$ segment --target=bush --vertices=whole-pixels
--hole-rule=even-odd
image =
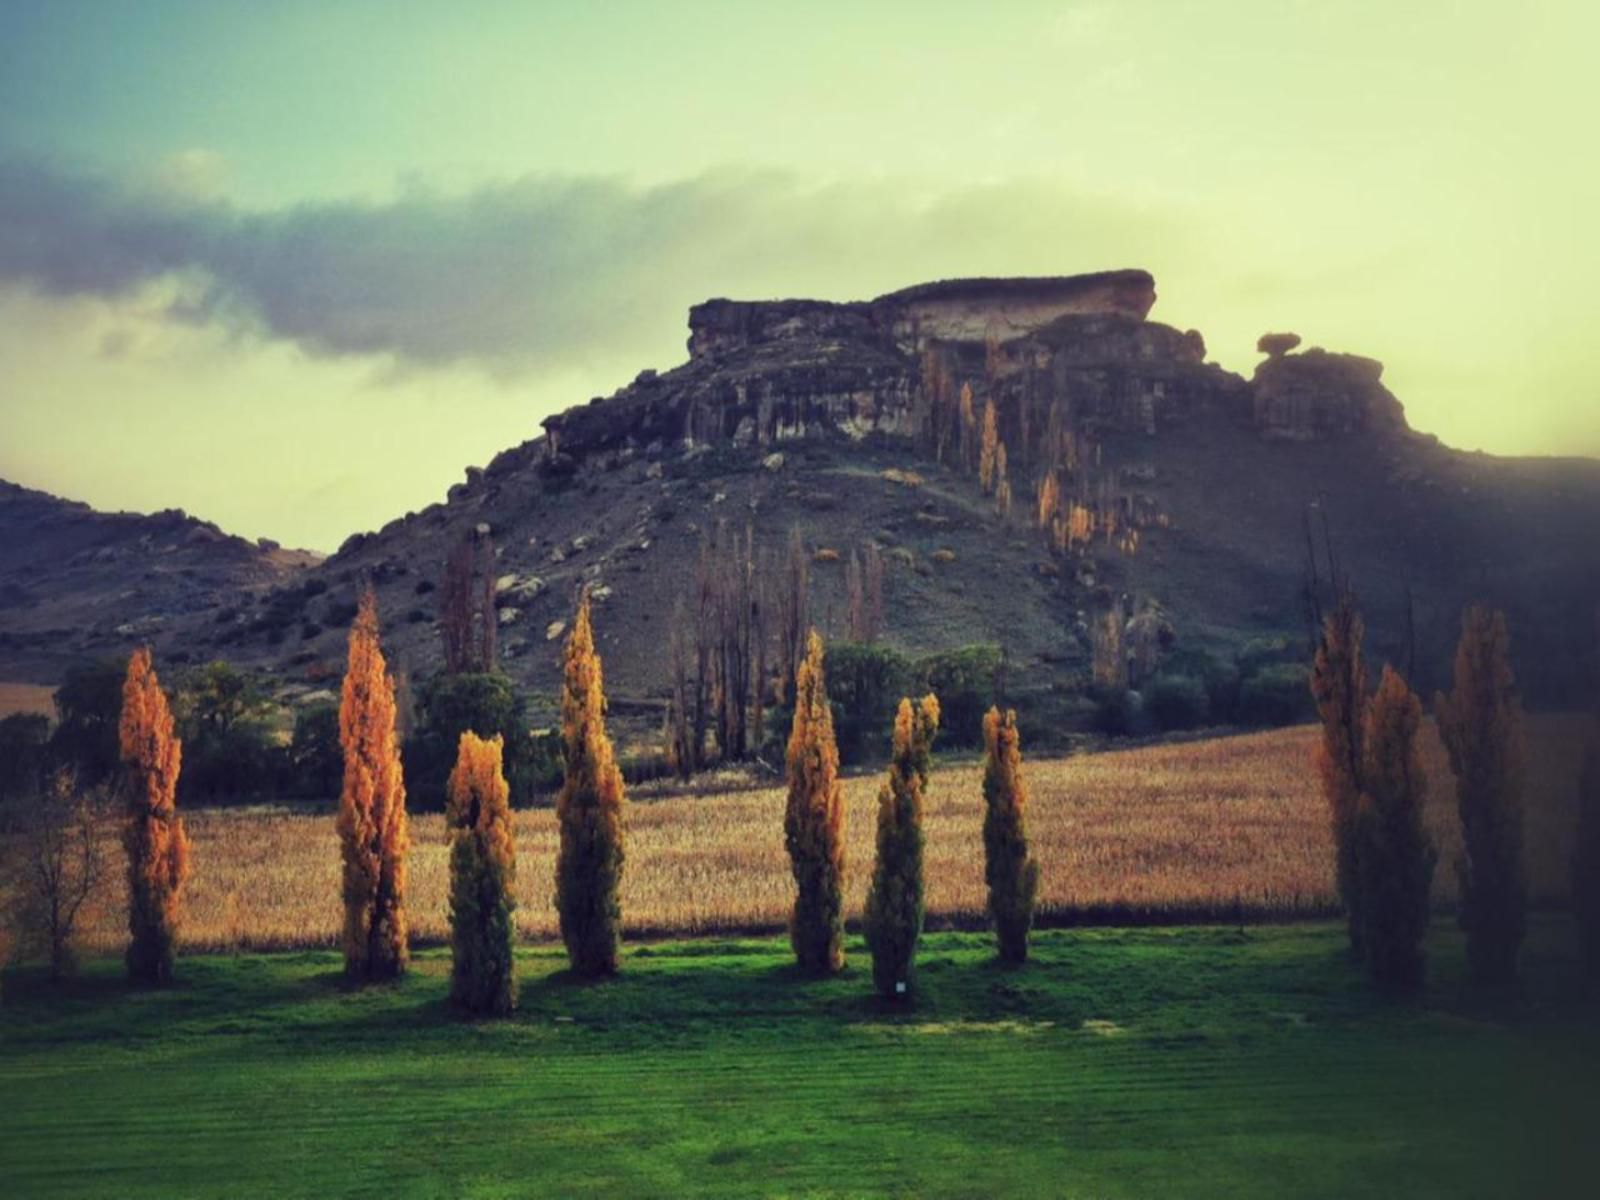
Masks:
[[[1134,695],[1128,688],[1112,685],[1096,685],[1090,689],[1089,696],[1094,706],[1093,727],[1097,732],[1111,736],[1124,736],[1132,732],[1136,723],[1138,710]]]
[[[343,759],[339,736],[338,704],[330,702],[321,702],[297,711],[289,753],[289,778],[286,786],[290,794],[303,798],[332,799],[338,796],[342,782]]]
[[[941,710],[941,734],[946,744],[963,747],[982,746],[984,713],[996,703],[996,682],[1000,674],[1002,659],[1000,647],[989,644],[976,644],[926,656],[916,663],[916,683],[919,691],[931,692],[938,696]]]
[[[49,737],[49,719],[40,713],[17,713],[0,720],[0,803],[33,795],[39,788],[44,775]]]
[[[1241,678],[1239,667],[1234,662],[1207,651],[1193,647],[1185,647],[1177,650],[1163,660],[1163,674],[1189,676],[1199,680],[1204,688],[1209,719],[1216,723],[1231,723],[1237,719]]]
[[[1151,720],[1160,731],[1192,729],[1205,723],[1209,710],[1207,691],[1200,680],[1188,675],[1165,674],[1155,678],[1146,688],[1143,694],[1143,705]]]
[[[887,753],[896,700],[905,691],[912,672],[907,658],[888,647],[856,643],[833,643],[827,650],[826,684],[840,759],[847,764],[881,758]],[[788,723],[775,718],[771,727],[787,740]]]
[[[1260,726],[1284,726],[1308,721],[1314,714],[1314,704],[1309,688],[1309,670],[1304,664],[1281,664],[1267,667],[1246,678],[1241,685],[1238,717],[1241,723]]]
[[[456,760],[461,733],[471,731],[486,740],[499,734],[504,740],[504,769],[514,807],[532,804],[537,791],[560,782],[559,761],[553,761],[547,745],[537,747],[529,732],[523,699],[509,678],[499,673],[438,674],[427,682],[420,697],[416,731],[407,742],[403,756],[408,794],[415,810],[444,808],[447,778]]]

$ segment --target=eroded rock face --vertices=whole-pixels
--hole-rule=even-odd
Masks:
[[[1381,382],[1383,363],[1370,358],[1313,348],[1299,354],[1276,354],[1259,364],[1251,381],[1254,419],[1266,436],[1291,440],[1311,440],[1341,434],[1395,430],[1406,427],[1402,406]]]
[[[1271,437],[1311,438],[1404,426],[1398,403],[1377,380],[1382,367],[1370,360],[1316,350],[1289,356],[1278,342],[1251,382],[1207,362],[1203,337],[1146,319],[1155,299],[1154,281],[1147,272],[1132,270],[1063,278],[955,280],[923,285],[862,302],[711,300],[690,310],[690,362],[667,373],[646,372],[613,396],[547,419],[541,469],[555,486],[586,462],[614,469],[635,457],[724,445],[771,454],[783,443],[817,436],[931,438],[965,382],[979,401],[995,398],[1002,437],[1018,465],[1035,457],[1035,441],[1045,433],[1115,431],[1159,435],[1198,417],[1254,425]]]

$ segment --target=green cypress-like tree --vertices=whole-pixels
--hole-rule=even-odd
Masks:
[[[504,1016],[515,1008],[514,915],[515,844],[508,786],[502,770],[503,742],[499,735],[486,740],[469,731],[460,735],[456,764],[448,780],[446,821],[450,836],[450,913],[453,955],[451,1001],[468,1012]]]
[[[1466,934],[1469,966],[1475,980],[1500,985],[1515,979],[1519,951],[1525,930],[1526,884],[1523,860],[1523,719],[1509,656],[1507,629],[1503,614],[1476,605],[1466,612],[1455,659],[1453,692],[1436,697],[1437,721],[1455,778],[1464,849],[1457,865],[1460,887],[1459,921]]]
[[[1003,714],[993,706],[984,717],[985,764],[983,774],[985,874],[988,890],[988,910],[996,932],[1000,959],[1018,965],[1026,960],[1039,879],[1039,863],[1029,856],[1026,826],[1027,791],[1021,772],[1020,742],[1014,709]]]
[[[1328,807],[1335,848],[1337,888],[1346,912],[1351,952],[1360,956],[1363,927],[1356,821],[1362,788],[1363,740],[1367,704],[1367,676],[1362,657],[1363,622],[1350,591],[1343,590],[1336,608],[1325,617],[1309,681],[1322,726],[1322,736],[1317,746],[1316,761],[1322,789]]]
[[[814,974],[832,974],[843,968],[843,899],[845,810],[838,775],[838,756],[825,681],[823,643],[814,629],[808,634],[806,654],[796,673],[794,713],[786,756],[788,792],[785,815],[785,841],[797,890],[790,921],[791,944],[801,969]]]
[[[584,593],[566,646],[562,703],[566,775],[555,805],[561,838],[556,869],[556,902],[561,932],[573,971],[590,977],[614,973],[618,967],[622,926],[620,888],[625,859],[622,823],[624,785],[605,726],[605,700],[601,662],[595,649],[588,592]]]
[[[936,696],[928,694],[914,707],[908,697],[901,700],[893,729],[893,755],[887,779],[878,792],[877,858],[864,912],[864,932],[873,960],[874,984],[880,993],[889,998],[909,998],[914,991],[916,946],[924,923],[924,901],[922,808],[931,764],[931,745],[938,728],[939,708]]]
[[[1421,704],[1398,673],[1387,666],[1364,718],[1362,776],[1364,783],[1356,824],[1361,902],[1363,955],[1373,979],[1382,987],[1404,991],[1421,985],[1424,972],[1423,942],[1429,919],[1429,895],[1436,854],[1423,827],[1422,815],[1428,786],[1417,739],[1422,720]]]

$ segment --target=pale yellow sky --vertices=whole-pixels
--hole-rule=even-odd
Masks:
[[[710,295],[857,297],[940,276],[1150,268],[1161,295],[1152,318],[1204,331],[1214,359],[1247,374],[1259,332],[1292,328],[1312,343],[1379,357],[1413,424],[1457,445],[1503,453],[1600,453],[1600,350],[1591,331],[1600,179],[1589,150],[1600,94],[1590,62],[1600,20],[1583,4],[1029,3],[1025,4],[481,6],[469,16],[419,4],[402,20],[375,6],[12,5],[0,15],[0,476],[111,507],[181,506],[239,532],[322,548],[438,499],[465,467],[536,433],[540,417],[682,360],[686,305]]]

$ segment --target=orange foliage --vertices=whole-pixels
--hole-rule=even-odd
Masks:
[[[999,441],[996,407],[992,398],[986,401],[983,412],[979,464],[979,474],[982,490],[986,494],[992,490],[996,480],[996,464]]]
[[[610,974],[617,969],[621,935],[620,888],[624,864],[622,812],[625,799],[623,782],[605,726],[605,699],[601,661],[595,650],[588,591],[584,592],[565,650],[562,714],[566,769],[563,785],[555,803],[561,838],[556,870],[556,898],[561,932],[573,971],[586,975]]]
[[[503,774],[503,739],[498,735],[486,741],[470,730],[460,735],[457,761],[448,781],[446,822],[450,830],[450,910],[452,941],[452,1002],[471,1012],[503,1015],[514,1009],[516,996],[513,947],[515,934],[513,887],[516,869],[516,855],[508,786]]]
[[[807,653],[797,674],[795,709],[786,758],[788,792],[784,824],[786,845],[797,890],[790,923],[791,943],[801,968],[820,975],[836,972],[843,967],[843,900],[845,812],[838,774],[838,756],[825,680],[822,639],[814,629],[808,634]]]
[[[985,755],[982,791],[985,803],[983,830],[988,911],[996,932],[1001,959],[1018,964],[1026,959],[1039,878],[1039,864],[1029,853],[1026,816],[1029,797],[1021,773],[1020,741],[1014,709],[1003,714],[993,706],[983,720]]]
[[[1346,910],[1352,950],[1361,951],[1362,918],[1359,909],[1359,875],[1356,857],[1356,822],[1364,758],[1363,745],[1367,699],[1367,673],[1362,659],[1363,621],[1349,593],[1344,592],[1334,610],[1326,616],[1313,663],[1310,685],[1323,730],[1316,751],[1316,767],[1329,814],[1335,849],[1337,886]]]
[[[1512,980],[1525,928],[1526,886],[1523,863],[1524,722],[1510,662],[1506,623],[1502,613],[1476,605],[1465,612],[1454,665],[1454,690],[1436,697],[1437,721],[1456,781],[1464,852],[1458,863],[1461,897],[1459,921],[1466,934],[1468,962],[1474,976],[1482,982],[1503,983]]]
[[[349,639],[347,670],[343,682],[339,721],[345,770],[336,827],[341,839],[344,914],[343,943],[347,976],[364,980],[388,979],[402,974],[408,963],[408,930],[404,902],[407,878],[406,859],[409,843],[405,790],[395,724],[395,688],[380,647],[375,595],[369,587],[363,592]]]
[[[182,888],[189,871],[189,844],[181,817],[176,813],[175,792],[181,766],[181,743],[174,735],[174,719],[154,669],[150,650],[143,646],[129,658],[119,728],[121,755],[128,770],[127,817],[123,838],[128,860],[130,942],[125,959],[131,979],[161,984],[171,980],[177,932],[182,910]]]

